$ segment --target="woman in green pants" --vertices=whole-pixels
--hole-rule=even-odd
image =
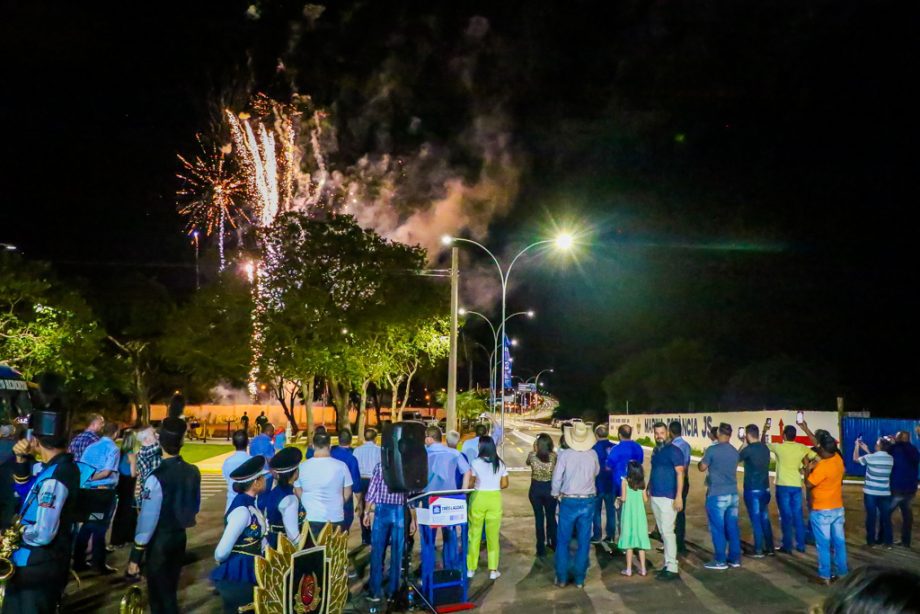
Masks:
[[[479,455],[471,464],[475,492],[471,496],[469,515],[469,546],[467,558],[468,577],[473,578],[478,565],[483,523],[485,528],[490,576],[491,581],[496,579],[501,575],[498,570],[499,554],[499,537],[502,515],[502,501],[501,490],[508,487],[509,481],[507,469],[503,461],[499,458],[494,441],[491,436],[482,436],[479,442]]]

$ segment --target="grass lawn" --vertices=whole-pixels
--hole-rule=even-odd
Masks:
[[[195,443],[186,443],[182,448],[181,455],[186,462],[191,463],[195,463],[206,459],[233,451],[233,446],[229,444],[223,445]]]

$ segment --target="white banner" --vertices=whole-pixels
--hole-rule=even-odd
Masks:
[[[446,496],[431,496],[429,500],[428,508],[418,508],[417,513],[417,520],[419,524],[430,526],[451,526],[467,523],[467,501],[465,497],[457,498]]]
[[[788,424],[796,425],[796,410],[763,410],[757,411],[682,413],[623,414],[611,415],[609,421],[610,434],[617,438],[617,428],[626,423],[633,427],[632,439],[647,437],[654,440],[653,425],[657,422],[669,423],[677,419],[681,424],[684,437],[694,449],[703,450],[711,443],[707,434],[710,426],[717,426],[723,422],[730,424],[733,429],[732,443],[737,446],[741,446],[737,436],[738,427],[754,424],[762,428],[767,418],[771,419],[770,439],[774,442],[781,442],[783,428]],[[804,411],[804,420],[812,432],[822,428],[839,441],[838,413],[831,411]],[[797,426],[797,441],[810,445],[810,441],[801,428]]]

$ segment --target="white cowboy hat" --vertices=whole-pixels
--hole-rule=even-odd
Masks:
[[[596,439],[590,428],[585,424],[581,422],[577,422],[571,426],[564,427],[564,435],[567,445],[572,449],[578,451],[586,451],[591,450],[596,441]]]

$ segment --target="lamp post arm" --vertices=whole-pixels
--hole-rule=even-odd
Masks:
[[[545,239],[533,243],[527,246],[520,251],[512,260],[504,274],[503,281],[507,284],[507,280],[510,276],[511,271],[514,265],[520,257],[531,249],[540,245],[548,244],[554,242],[551,240]]]

